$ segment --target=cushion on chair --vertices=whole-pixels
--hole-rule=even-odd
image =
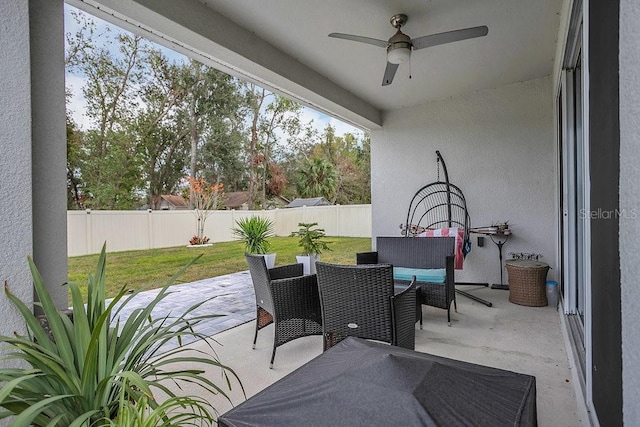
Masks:
[[[427,230],[417,235],[416,237],[455,237],[456,241],[455,246],[455,269],[462,269],[463,267],[464,256],[463,247],[464,242],[463,241],[464,229],[460,228],[452,227],[453,228],[431,229]]]
[[[417,282],[440,283],[445,283],[446,277],[446,269],[425,269],[401,267],[395,267],[394,265],[393,272],[394,280],[411,281],[413,276],[415,276]]]

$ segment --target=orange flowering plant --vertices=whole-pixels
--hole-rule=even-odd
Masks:
[[[190,187],[190,199],[193,206],[197,222],[197,234],[190,240],[189,244],[206,244],[210,239],[204,235],[204,228],[206,220],[211,214],[213,210],[216,210],[221,203],[224,192],[222,183],[212,184],[207,184],[204,178],[198,178],[186,177]]]

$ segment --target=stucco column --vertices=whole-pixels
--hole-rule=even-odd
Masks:
[[[0,259],[0,285],[7,284],[12,292],[24,301],[32,301],[32,285],[26,259],[27,255],[32,253],[32,232],[33,228],[31,202],[32,195],[31,158],[31,113],[28,3],[19,1],[5,1],[0,3],[0,76],[2,80],[0,87]],[[2,293],[0,297],[0,334],[9,335],[16,331],[24,331],[24,326],[17,311]],[[6,353],[0,347],[0,357]]]
[[[67,288],[60,286],[67,281],[67,250],[66,139],[64,43],[64,4],[62,0],[29,0],[30,26],[31,79],[32,155],[32,209],[33,231],[33,258],[49,289],[57,306],[62,309],[68,307]]]

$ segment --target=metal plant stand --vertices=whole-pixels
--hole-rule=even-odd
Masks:
[[[491,240],[498,248],[500,275],[500,284],[491,284],[491,289],[509,290],[509,284],[504,284],[503,277],[503,256],[502,249],[504,245],[508,240],[512,232],[508,228],[499,230],[491,227],[485,227],[483,228],[479,228],[471,229],[471,233],[489,236]]]
[[[509,238],[510,232],[506,233],[505,232],[501,233],[498,233],[494,235],[489,235],[492,241],[497,245],[499,254],[500,276],[500,284],[491,284],[491,289],[509,290],[509,284],[504,284],[503,277],[503,261],[502,248]]]

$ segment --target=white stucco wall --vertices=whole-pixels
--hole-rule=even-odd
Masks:
[[[640,289],[637,284],[640,273],[640,264],[638,260],[640,252],[640,192],[638,188],[640,181],[640,72],[640,29],[637,24],[640,20],[640,3],[636,0],[620,0],[620,37],[619,41],[620,57],[620,206],[632,215],[622,215],[620,222],[620,255],[621,277],[623,392],[623,418],[626,425],[635,425],[640,419],[640,327],[640,312],[637,307],[640,300]]]
[[[11,291],[25,301],[32,301],[32,287],[26,257],[32,253],[31,192],[31,116],[29,42],[29,11],[27,2],[19,1],[0,1],[0,74],[2,81],[0,96],[0,201],[0,279],[0,285],[7,283]],[[24,331],[24,326],[17,311],[1,291],[0,299],[0,335],[10,335],[15,331]],[[0,356],[5,354],[0,347]]]
[[[382,130],[372,132],[372,235],[399,236],[399,224],[405,222],[408,206],[415,192],[424,185],[437,180],[435,150],[440,151],[447,165],[451,182],[461,188],[465,195],[473,226],[486,226],[496,222],[508,220],[513,234],[502,250],[507,259],[509,252],[541,253],[552,268],[547,278],[557,278],[557,195],[555,191],[557,154],[553,122],[553,100],[550,77],[470,94],[386,113]],[[472,251],[465,260],[464,270],[457,273],[456,281],[498,283],[500,275],[497,247],[487,238],[483,248],[478,247],[474,235]]]

